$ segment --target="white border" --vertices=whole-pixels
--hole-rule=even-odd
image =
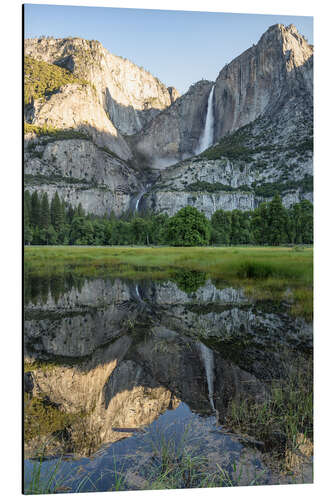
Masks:
[[[131,492],[111,493],[113,499],[194,498],[201,496],[232,498],[267,499],[300,497],[305,498],[328,498],[333,479],[331,460],[332,433],[331,374],[333,334],[330,315],[332,291],[332,228],[331,216],[332,180],[331,124],[332,118],[332,18],[329,3],[308,1],[284,0],[277,2],[236,0],[228,1],[197,0],[115,1],[45,1],[41,0],[28,3],[143,8],[157,8],[167,10],[199,10],[223,12],[315,16],[314,42],[315,48],[315,276],[315,382],[315,485],[254,487],[208,490],[178,490],[155,492]],[[2,441],[1,494],[7,499],[20,497],[21,439],[21,405],[20,401],[21,381],[21,233],[21,102],[21,70],[19,61],[21,56],[21,2],[14,0],[1,3],[2,28],[1,33],[1,136],[2,140],[1,173],[3,181],[1,187],[1,231],[2,237],[1,252],[2,276],[1,301],[3,313],[1,326],[2,356],[1,392],[2,406],[1,417]],[[79,494],[80,499],[103,498],[94,494]]]

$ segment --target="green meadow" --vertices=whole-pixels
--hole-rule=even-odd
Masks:
[[[26,275],[43,276],[51,276],[69,273],[84,277],[120,277],[137,280],[146,279],[162,280],[171,279],[183,272],[186,280],[187,273],[199,273],[207,279],[211,279],[217,287],[233,286],[242,287],[249,296],[257,300],[270,300],[291,302],[291,314],[311,320],[313,312],[313,249],[301,247],[195,247],[188,248],[180,247],[121,247],[27,246],[24,252],[24,266]]]

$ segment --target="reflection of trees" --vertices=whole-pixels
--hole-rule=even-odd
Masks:
[[[175,272],[172,278],[173,281],[177,284],[178,288],[188,294],[195,292],[199,288],[204,285],[207,279],[207,276],[205,272],[203,272],[192,270],[180,270]]]
[[[48,279],[43,279],[42,278],[41,283],[40,295],[42,303],[44,304],[47,302],[49,291],[50,284]]]
[[[40,276],[28,275],[26,274],[24,278],[24,299],[26,306],[30,303],[35,305],[39,302],[43,304],[46,304],[50,292],[53,300],[57,304],[59,300],[65,293],[70,292],[74,287],[80,294],[86,279],[71,273],[67,273],[65,274]]]
[[[65,291],[65,280],[64,275],[57,275],[59,276],[55,276],[51,277],[50,281],[51,295],[56,304],[58,303],[60,297]]]

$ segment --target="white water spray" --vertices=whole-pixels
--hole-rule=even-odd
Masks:
[[[207,112],[204,130],[199,140],[198,146],[196,150],[196,154],[199,154],[205,150],[213,144],[214,136],[214,119],[213,104],[213,100],[215,85],[213,85],[208,98]]]
[[[198,345],[200,352],[201,357],[204,364],[206,374],[208,389],[209,400],[212,408],[215,413],[216,410],[214,404],[213,398],[214,388],[214,356],[213,351],[203,344],[204,343],[199,342]]]

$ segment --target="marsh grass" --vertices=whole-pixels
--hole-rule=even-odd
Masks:
[[[45,454],[45,450],[41,449],[38,459],[34,461],[32,470],[30,474],[25,476],[24,493],[28,495],[39,494],[44,494],[67,493],[72,492],[76,493],[81,492],[93,492],[104,491],[99,486],[99,482],[100,484],[107,475],[113,478],[113,484],[109,491],[124,491],[126,488],[125,479],[125,475],[122,470],[118,468],[115,457],[112,469],[101,472],[97,479],[92,479],[91,474],[79,471],[80,469],[73,473],[71,470],[66,472],[65,467],[64,457],[60,456],[55,463],[50,464],[45,463],[46,458]]]
[[[234,463],[229,467],[230,470],[223,468],[218,464],[209,463],[208,459],[200,450],[200,445],[191,438],[191,426],[189,423],[185,428],[183,433],[177,439],[176,435],[166,436],[163,432],[159,432],[155,437],[151,444],[153,454],[148,468],[145,472],[145,482],[144,489],[158,490],[163,489],[201,488],[237,486],[241,484],[246,484],[251,485],[258,484],[262,484],[262,477],[263,471],[258,473],[253,478],[249,479],[244,483],[245,471],[242,465]]]
[[[293,297],[292,314],[312,319],[313,250],[308,248],[296,253],[293,248],[273,247],[195,247],[191,248],[157,247],[44,247],[25,247],[25,272],[27,276],[52,276],[70,273],[77,276],[92,277],[119,277],[138,280],[145,279],[161,280],[172,279],[179,283],[179,272],[194,271],[213,280],[216,286],[229,284],[236,286],[244,287],[248,294],[255,299],[285,301],[285,292],[288,287]]]
[[[70,470],[66,472],[64,458],[63,456],[59,456],[54,463],[48,461],[45,452],[45,446],[39,450],[37,459],[33,460],[33,466],[30,474],[26,473],[24,483],[24,494],[30,495],[43,494],[50,494],[72,492],[79,492],[84,491],[88,483],[90,486],[90,491],[98,491],[95,484],[91,479],[89,474],[83,474],[76,482],[75,490],[72,485],[74,479]]]
[[[207,457],[185,446],[183,436],[178,443],[174,438],[162,437],[158,445],[154,448],[149,466],[144,469],[144,477],[141,476],[140,486],[134,489],[153,490],[195,488],[228,487],[243,485],[257,485],[262,484],[262,476],[265,471],[259,471],[255,476],[244,483],[245,470],[242,465],[232,464],[230,471],[217,464],[213,467],[209,467]],[[78,492],[93,492],[104,491],[102,484],[103,479],[108,476],[112,478],[112,486],[107,491],[125,491],[131,489],[126,482],[126,473],[119,465],[114,457],[112,468],[100,472],[99,476],[93,480],[90,474],[70,471],[65,471],[63,457],[59,457],[56,462],[45,466],[43,452],[40,458],[34,461],[31,473],[25,477],[24,494],[44,494]]]
[[[33,468],[30,477],[26,477],[25,480],[24,493],[29,495],[40,494],[46,494],[55,493],[59,491],[67,491],[65,484],[66,481],[61,470],[62,459],[60,457],[56,463],[49,467],[46,473],[42,470],[43,460],[41,457],[38,461],[34,461]]]
[[[313,440],[313,378],[311,362],[300,356],[289,369],[287,377],[282,380],[273,380],[269,394],[261,403],[250,398],[232,402],[231,410],[227,416],[225,423],[233,431],[252,436],[263,443],[265,451],[275,454],[281,467],[286,470],[288,466],[288,457],[294,454],[299,454],[306,442],[308,451]]]
[[[169,489],[201,487],[202,482],[208,478],[207,459],[198,453],[193,441],[190,437],[191,433],[191,424],[184,426],[184,430],[178,438],[175,432],[168,432],[167,428],[161,429],[157,428],[154,434],[149,436],[149,446],[152,451],[152,457],[145,471],[146,489]]]
[[[28,495],[66,493],[73,492],[77,493],[85,491],[94,492],[99,492],[98,485],[95,481],[93,481],[89,474],[85,474],[79,479],[75,481],[71,472],[65,472],[63,457],[59,457],[55,463],[47,467],[43,470],[44,459],[42,458],[34,462],[33,468],[30,476],[25,478],[25,482],[24,493]],[[117,475],[113,491],[121,491],[123,488],[123,482]],[[106,473],[101,475],[100,479],[102,479]]]

